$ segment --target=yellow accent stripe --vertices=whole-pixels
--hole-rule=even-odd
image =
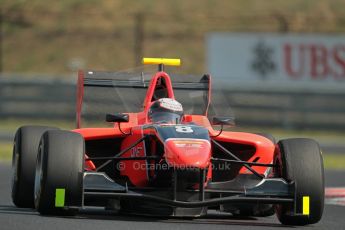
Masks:
[[[179,59],[175,59],[159,58],[143,58],[142,61],[143,64],[149,64],[153,65],[157,64],[162,64],[170,66],[180,66],[181,64],[181,60]]]
[[[310,197],[308,196],[303,196],[303,215],[309,215],[310,213]]]
[[[65,189],[61,188],[57,188],[55,192],[55,207],[64,207],[65,203]]]

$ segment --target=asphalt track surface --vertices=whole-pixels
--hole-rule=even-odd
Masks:
[[[47,229],[51,230],[64,229],[100,230],[105,229],[137,229],[163,230],[172,229],[196,229],[200,230],[205,229],[209,230],[218,229],[293,229],[297,228],[316,229],[345,229],[345,206],[331,205],[326,204],[322,220],[317,224],[304,227],[294,227],[284,226],[280,224],[275,216],[263,218],[246,218],[242,219],[234,218],[229,214],[214,213],[206,218],[190,219],[166,218],[157,218],[137,216],[114,215],[113,213],[108,213],[95,210],[84,212],[75,217],[51,217],[41,216],[33,210],[16,208],[11,201],[10,191],[11,169],[10,165],[5,163],[0,163],[0,230],[29,229],[34,230]],[[328,171],[326,174],[326,186],[333,187],[345,187],[345,171]]]

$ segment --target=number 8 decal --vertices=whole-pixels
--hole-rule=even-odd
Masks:
[[[175,126],[176,130],[176,132],[183,133],[193,133],[193,129],[191,127],[187,126]]]

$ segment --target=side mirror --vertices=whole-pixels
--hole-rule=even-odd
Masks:
[[[235,118],[233,117],[213,117],[212,124],[215,125],[224,125],[235,126]]]
[[[129,120],[129,115],[127,114],[122,114],[118,113],[120,114],[106,114],[106,121],[109,122],[120,122],[118,123],[124,122],[128,122]]]

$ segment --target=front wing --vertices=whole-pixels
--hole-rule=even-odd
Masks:
[[[188,190],[187,192],[198,194],[198,200],[188,201],[179,200],[175,197],[177,193],[176,188],[167,188],[165,192],[160,188],[141,188],[124,186],[115,182],[104,173],[100,172],[85,172],[83,176],[84,178],[84,187],[83,191],[84,201],[84,205],[88,205],[88,200],[101,200],[105,201],[109,200],[126,199],[130,198],[131,200],[146,201],[168,206],[173,207],[191,208],[217,206],[227,204],[278,204],[289,203],[295,207],[295,214],[304,214],[297,211],[303,209],[303,201],[297,200],[295,196],[295,183],[288,183],[284,180],[280,178],[265,178],[259,183],[254,186],[231,189],[232,185],[231,182],[211,182],[205,187],[201,185],[198,189]],[[159,195],[152,195],[151,190],[158,190],[162,193],[167,192],[171,194],[170,199]]]

